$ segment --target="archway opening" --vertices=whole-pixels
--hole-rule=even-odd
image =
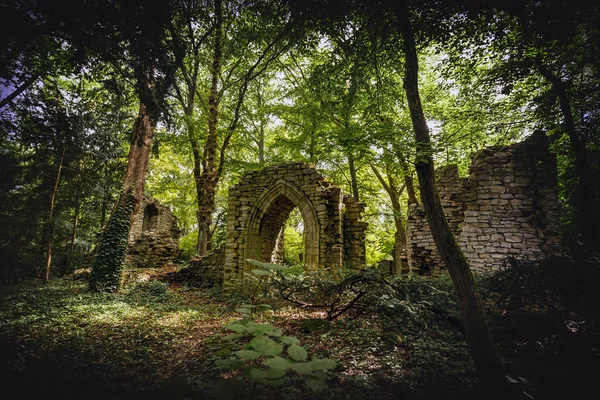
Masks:
[[[153,204],[149,204],[144,210],[144,215],[142,227],[142,232],[147,232],[156,230],[158,223],[158,215],[159,215],[157,207]]]
[[[299,196],[295,196],[293,192],[283,190],[279,190],[269,195],[265,196],[260,203],[256,213],[250,219],[246,231],[247,245],[244,258],[256,259],[265,262],[293,265],[304,264],[315,267],[319,266],[319,225],[314,208],[307,198]]]

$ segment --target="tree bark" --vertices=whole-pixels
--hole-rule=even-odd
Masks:
[[[373,165],[371,165],[372,170],[381,184],[388,194],[391,202],[395,227],[393,259],[393,269],[395,275],[401,275],[403,271],[402,257],[406,243],[406,229],[401,210],[400,198],[403,188],[399,190],[397,188],[394,180],[388,170],[388,181],[385,180],[377,168]]]
[[[145,180],[158,114],[158,108],[150,95],[151,85],[146,80],[146,84],[141,82],[140,86],[146,87],[149,91],[141,94],[138,116],[134,124],[130,141],[130,150],[128,156],[128,164],[120,196],[107,223],[95,256],[90,279],[90,290],[115,292],[119,290],[122,266],[127,250],[129,232],[133,216],[139,211],[143,198]]]
[[[506,383],[501,363],[490,331],[488,327],[481,300],[467,260],[458,245],[450,229],[444,214],[434,180],[434,171],[433,154],[428,128],[422,107],[418,87],[418,61],[413,30],[410,23],[408,7],[403,3],[397,14],[402,35],[406,61],[404,87],[406,94],[417,146],[416,167],[423,206],[436,246],[449,272],[457,293],[457,298],[466,339],[478,373],[482,390],[489,396],[495,398],[504,398]]]
[[[564,121],[564,127],[569,139],[575,160],[575,169],[579,182],[579,198],[580,220],[583,233],[581,240],[587,248],[593,249],[597,243],[595,216],[593,201],[591,190],[593,186],[586,145],[578,133],[574,121],[572,110],[567,93],[566,86],[562,79],[553,73],[537,59],[536,64],[542,76],[550,82],[558,97],[560,109],[563,115]]]
[[[199,183],[202,189],[199,194],[198,201],[198,220],[199,224],[198,243],[198,253],[201,257],[207,253],[207,245],[210,234],[210,226],[212,222],[212,213],[215,207],[215,200],[216,186],[218,182],[218,175],[219,171],[216,167],[217,145],[219,114],[219,106],[220,98],[218,86],[218,81],[221,71],[221,64],[222,52],[221,43],[223,34],[222,23],[222,4],[221,0],[215,0],[215,9],[214,50],[211,74],[211,86],[208,103],[209,107],[208,134],[205,142],[202,163],[202,172],[200,176]]]
[[[349,168],[351,180],[352,194],[354,198],[356,201],[360,201],[357,177],[357,172],[355,166],[355,162],[352,150],[350,150],[347,157],[348,159]]]
[[[53,219],[53,215],[55,199],[58,189],[60,181],[63,164],[66,149],[67,148],[63,147],[58,164],[57,176],[56,177],[51,197],[49,211],[49,215],[47,225],[48,227],[46,233],[47,237],[45,266],[43,280],[44,284],[48,282],[50,276],[51,262],[52,256],[53,228],[54,224]]]

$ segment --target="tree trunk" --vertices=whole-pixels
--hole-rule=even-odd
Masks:
[[[418,203],[414,186],[412,175],[405,157],[404,155],[396,145],[394,150],[398,159],[399,163],[404,175],[404,179],[407,192],[408,196],[408,204],[414,204]]]
[[[359,196],[359,192],[357,178],[357,172],[355,167],[354,158],[354,157],[351,150],[348,154],[348,160],[351,179],[352,194],[354,198],[356,201],[360,201]]]
[[[391,202],[395,227],[393,258],[393,270],[395,275],[401,275],[403,270],[402,258],[406,244],[406,229],[401,210],[400,198],[403,188],[399,190],[397,188],[394,180],[388,170],[388,181],[387,183],[377,168],[373,165],[370,165],[377,178],[390,197]]]
[[[60,158],[58,164],[58,169],[57,174],[52,193],[51,198],[49,210],[49,215],[47,225],[48,227],[46,231],[47,238],[45,267],[44,271],[43,282],[47,283],[49,279],[51,263],[52,253],[53,225],[54,227],[53,216],[55,198],[58,190],[63,164],[66,149],[67,148],[63,147]]]
[[[417,145],[416,167],[423,206],[437,248],[449,272],[457,293],[457,298],[466,339],[478,373],[482,390],[489,396],[495,398],[504,398],[506,383],[502,367],[489,329],[481,300],[467,260],[458,245],[449,227],[442,208],[435,184],[434,175],[433,153],[428,128],[422,107],[418,87],[418,61],[414,37],[406,4],[402,2],[402,8],[398,14],[406,58],[404,88],[406,94]]]
[[[143,198],[145,178],[151,151],[153,137],[157,121],[157,107],[155,103],[145,104],[152,101],[150,97],[141,95],[138,116],[134,124],[130,142],[130,150],[128,156],[128,163],[123,185],[119,199],[103,233],[93,265],[90,280],[90,288],[95,291],[108,291],[113,292],[118,291],[120,284],[122,265],[127,251],[129,232],[133,216],[139,211]]]
[[[580,221],[582,228],[582,242],[588,249],[593,249],[596,244],[596,232],[595,215],[592,195],[591,190],[593,186],[586,145],[578,133],[575,124],[565,85],[561,78],[554,74],[537,59],[536,64],[542,76],[550,82],[558,97],[561,111],[563,115],[565,131],[567,132],[575,159],[575,169],[579,183],[579,207]]]
[[[207,253],[207,245],[210,234],[210,226],[212,222],[212,213],[215,207],[215,194],[218,181],[218,171],[216,167],[217,145],[219,113],[219,104],[220,100],[218,86],[218,81],[221,71],[221,63],[222,53],[221,42],[223,33],[222,26],[222,11],[221,0],[215,0],[215,14],[216,18],[214,34],[215,35],[213,61],[211,75],[211,88],[208,102],[209,106],[208,135],[205,143],[202,164],[202,173],[199,180],[201,191],[198,198],[198,220],[199,224],[198,245],[198,253],[201,257]]]

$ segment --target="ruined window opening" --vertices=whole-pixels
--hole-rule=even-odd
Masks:
[[[271,262],[280,264],[293,265],[302,265],[304,262],[305,249],[306,243],[304,231],[304,219],[298,208],[294,207],[291,211],[279,230],[271,256]]]
[[[158,223],[158,210],[155,205],[150,204],[145,208],[144,213],[144,217],[142,227],[142,232],[147,232],[156,230]]]

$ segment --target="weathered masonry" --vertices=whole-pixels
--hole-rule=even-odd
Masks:
[[[556,161],[553,155],[549,152],[547,138],[543,132],[536,132],[524,141],[507,147],[496,146],[477,152],[473,155],[468,178],[459,178],[457,166],[451,165],[440,169],[437,174],[440,199],[450,226],[472,269],[481,272],[498,270],[508,257],[537,259],[560,252],[559,229],[559,208],[557,192]],[[407,230],[408,265],[410,273],[431,274],[438,272],[444,265],[436,249],[423,210],[414,204],[409,211]]]
[[[254,259],[267,262],[276,262],[280,256],[281,250],[277,242],[283,227],[290,213],[297,206],[304,221],[305,265],[335,271],[343,266],[357,268],[365,264],[365,250],[364,241],[367,224],[360,220],[365,205],[355,201],[352,197],[343,195],[342,190],[326,180],[312,165],[301,163],[287,163],[265,168],[259,171],[251,171],[244,174],[239,183],[230,189],[228,202],[227,233],[223,287],[225,291],[230,291],[236,283],[243,278],[244,271],[251,269],[245,259]]]
[[[133,267],[160,267],[172,263],[178,252],[178,240],[181,232],[177,224],[177,220],[168,207],[160,204],[157,200],[148,196],[144,196],[139,212],[133,218],[129,238],[129,245],[126,263]]]

